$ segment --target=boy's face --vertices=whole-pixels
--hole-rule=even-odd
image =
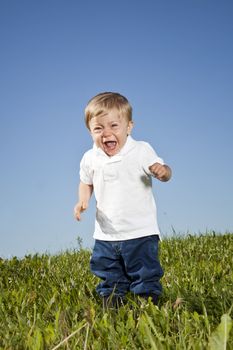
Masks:
[[[128,121],[125,117],[121,116],[117,110],[113,109],[104,115],[95,117],[90,120],[89,125],[90,130],[93,140],[97,147],[101,148],[108,156],[113,156],[117,154],[121,150],[125,143],[127,139],[127,137],[130,133],[132,129],[133,125],[133,121]]]

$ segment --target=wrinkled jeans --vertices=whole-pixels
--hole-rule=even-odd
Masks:
[[[127,292],[131,292],[137,295],[146,294],[153,294],[160,295],[162,291],[160,280],[163,275],[163,271],[158,258],[158,248],[159,238],[157,234],[145,237],[121,241],[108,241],[96,240],[95,243],[90,263],[91,271],[94,274],[102,280],[99,284],[96,289],[100,296],[105,297],[114,294],[118,296],[123,297]]]

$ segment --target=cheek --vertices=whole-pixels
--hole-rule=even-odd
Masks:
[[[99,144],[101,139],[100,135],[92,135],[93,142],[96,144]]]

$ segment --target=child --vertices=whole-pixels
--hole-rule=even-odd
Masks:
[[[161,181],[168,181],[171,176],[171,170],[155,152],[148,143],[134,140],[130,135],[133,126],[132,115],[132,109],[127,99],[118,93],[107,92],[98,94],[90,100],[85,110],[85,121],[94,142],[94,147],[85,153],[80,164],[79,200],[74,209],[74,214],[77,220],[81,220],[81,213],[87,209],[89,200],[94,190],[97,206],[94,236],[95,243],[90,263],[91,271],[103,281],[97,286],[97,292],[104,300],[104,305],[117,305],[123,301],[125,294],[129,292],[147,299],[151,297],[153,303],[157,304],[158,297],[162,290],[160,279],[163,275],[163,271],[159,262],[158,255],[159,230],[157,222],[156,207],[152,191],[152,176]]]

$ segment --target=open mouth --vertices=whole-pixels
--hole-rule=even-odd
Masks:
[[[104,142],[104,145],[106,149],[110,151],[115,149],[117,142],[115,141],[108,141]]]

